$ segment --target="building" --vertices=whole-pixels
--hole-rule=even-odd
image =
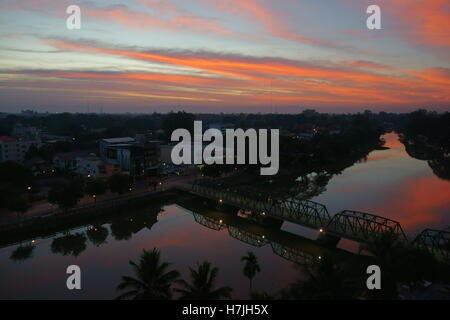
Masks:
[[[35,127],[27,126],[23,126],[22,123],[18,122],[13,128],[11,133],[12,137],[19,139],[28,140],[35,140],[39,139],[40,134],[40,130]]]
[[[21,163],[25,160],[25,157],[30,148],[30,147],[34,147],[38,148],[41,146],[41,142],[39,139],[29,140],[22,140],[7,136],[2,136],[4,137],[0,137],[0,162],[7,161],[15,161]]]
[[[115,145],[126,144],[132,144],[137,143],[135,139],[131,137],[122,137],[118,138],[112,138],[104,139],[100,140],[99,147],[100,157],[105,158],[106,156],[106,149],[111,146]]]
[[[90,156],[89,152],[67,152],[63,153],[60,153],[56,154],[53,158],[53,167],[63,171],[69,171],[76,172],[77,168],[77,158],[81,157]]]
[[[127,172],[132,176],[148,176],[156,174],[158,169],[160,153],[159,142],[147,143],[146,145],[130,144],[117,144],[106,147],[105,152],[106,153],[105,160],[111,163],[119,165],[121,170]]]
[[[112,175],[117,174],[121,172],[120,165],[118,164],[110,163],[98,157],[90,156],[85,157],[76,157],[76,172],[81,175],[87,177],[98,178],[105,179],[111,177]]]

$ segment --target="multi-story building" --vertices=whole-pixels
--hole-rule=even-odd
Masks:
[[[77,158],[91,155],[88,153],[90,152],[66,152],[64,153],[60,153],[56,154],[53,158],[53,165],[54,167],[63,171],[67,171],[76,172],[77,168]]]
[[[137,143],[135,139],[131,137],[121,137],[119,138],[112,138],[104,139],[100,140],[99,145],[99,147],[100,157],[105,158],[106,156],[106,149],[111,146],[115,145],[126,144],[132,144]]]
[[[0,162],[7,161],[15,161],[21,163],[25,160],[25,156],[30,148],[33,147],[39,148],[42,142],[38,139],[32,140],[23,140],[14,138],[12,137],[4,136],[0,138]]]
[[[105,179],[113,175],[121,172],[120,165],[118,164],[110,163],[98,157],[89,156],[87,157],[76,157],[76,172],[81,175],[86,177],[99,178]]]
[[[126,171],[132,176],[149,176],[157,173],[160,154],[159,142],[149,142],[145,145],[133,144],[118,144],[105,147],[106,154],[105,158],[108,162],[118,164],[122,171]]]
[[[18,122],[13,128],[11,133],[12,137],[19,139],[28,140],[34,140],[38,139],[40,135],[40,131],[38,128],[29,126],[23,126],[22,123]]]

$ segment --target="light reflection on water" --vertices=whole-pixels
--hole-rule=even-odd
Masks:
[[[137,260],[143,249],[161,248],[163,260],[170,262],[186,279],[188,266],[194,266],[197,261],[208,260],[220,268],[218,284],[232,286],[234,298],[248,298],[248,280],[243,276],[240,258],[250,250],[258,256],[262,271],[254,280],[254,289],[273,292],[286,286],[298,276],[298,271],[293,268],[292,263],[274,254],[270,246],[254,247],[230,237],[226,229],[218,231],[207,228],[197,223],[189,211],[176,205],[164,206],[156,224],[143,225],[121,240],[116,239],[112,233],[110,224],[103,225],[110,231],[106,242],[97,247],[88,240],[84,251],[76,257],[52,253],[50,248],[52,239],[38,240],[32,258],[19,262],[11,261],[9,257],[17,245],[0,249],[0,299],[11,298],[88,298],[111,299],[118,295],[115,289],[123,275],[131,275],[128,260]],[[326,205],[331,214],[346,209],[364,211],[399,221],[407,234],[411,236],[425,228],[444,228],[450,225],[450,182],[442,180],[434,175],[426,162],[409,157],[395,134],[384,135],[388,149],[371,152],[365,162],[358,163],[332,178],[324,193],[312,199]],[[82,270],[82,291],[68,291],[65,286],[66,277],[65,270],[69,264],[78,264]],[[310,238],[316,238],[317,231],[303,228],[290,223],[284,223],[281,229]],[[342,240],[339,246],[353,251],[357,250],[354,243]],[[70,232],[84,232],[87,226]]]

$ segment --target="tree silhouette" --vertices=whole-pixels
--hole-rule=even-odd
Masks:
[[[281,299],[295,299],[330,300],[353,299],[357,297],[360,293],[360,285],[356,280],[353,272],[351,273],[340,265],[337,264],[332,256],[325,256],[320,259],[300,266],[302,273],[306,275],[306,279],[297,281],[281,292]]]
[[[96,246],[98,247],[105,242],[106,238],[107,238],[109,233],[108,229],[102,226],[93,225],[86,232],[87,236],[91,242],[92,243]]]
[[[107,188],[106,184],[103,180],[99,179],[88,179],[86,183],[85,192],[89,195],[93,197],[94,197],[96,203],[97,197],[105,193]]]
[[[60,253],[65,256],[70,255],[77,256],[86,249],[86,245],[87,237],[82,233],[77,233],[75,234],[69,234],[62,237],[56,238],[52,241],[51,247],[52,253]]]
[[[11,260],[16,261],[16,262],[25,260],[32,257],[33,252],[35,248],[35,245],[30,244],[28,245],[20,246],[15,249],[12,253],[10,257]]]
[[[27,199],[23,196],[19,196],[11,199],[7,201],[7,206],[6,204],[7,209],[13,212],[17,213],[18,217],[19,217],[24,214],[30,209],[31,205]]]
[[[48,200],[50,203],[57,204],[61,209],[68,210],[68,209],[76,206],[78,202],[83,196],[83,186],[82,182],[77,179],[75,179],[63,184],[57,185],[51,188],[48,195]]]
[[[132,261],[128,261],[132,267],[135,278],[127,276],[122,276],[122,281],[117,288],[118,291],[129,290],[118,296],[117,299],[150,300],[159,300],[170,299],[172,296],[171,287],[173,282],[179,278],[179,272],[175,270],[167,271],[171,264],[167,262],[161,262],[160,250],[154,249],[150,251],[143,250],[139,263],[137,264]]]
[[[363,252],[370,254],[369,259],[370,263],[379,266],[383,275],[381,278],[381,290],[373,290],[369,292],[369,297],[375,299],[399,299],[398,288],[398,284],[403,283],[408,284],[410,288],[417,285],[420,281],[438,276],[435,272],[437,267],[437,262],[433,254],[423,249],[416,248],[410,244],[401,241],[397,234],[388,231],[378,235],[360,247],[360,253]]]
[[[255,275],[261,271],[256,255],[252,252],[248,252],[246,256],[241,257],[241,262],[245,263],[243,271],[244,275],[249,279],[250,283],[250,292],[252,292],[252,281]]]
[[[197,269],[190,268],[190,283],[189,283],[183,279],[176,281],[181,287],[174,290],[181,294],[180,300],[217,300],[223,298],[231,298],[231,288],[227,286],[216,288],[216,280],[219,270],[217,267],[212,267],[210,262],[205,261],[201,264],[197,263]]]
[[[116,193],[121,195],[122,194],[129,192],[131,187],[132,187],[132,180],[130,176],[126,175],[118,174],[114,174],[116,175],[111,176],[108,181],[109,187],[111,192]]]

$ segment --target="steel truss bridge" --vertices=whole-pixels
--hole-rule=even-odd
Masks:
[[[429,249],[436,254],[438,258],[440,258],[445,261],[450,261],[450,227],[445,230],[425,229],[415,238],[414,243],[416,246]]]
[[[230,236],[242,242],[255,247],[262,247],[270,244],[273,252],[277,255],[285,259],[298,264],[306,264],[316,260],[321,259],[327,249],[322,248],[318,245],[311,245],[310,240],[294,235],[290,237],[295,237],[297,241],[282,241],[278,239],[271,233],[266,234],[263,230],[252,228],[256,223],[248,221],[242,218],[235,217],[241,221],[225,221],[216,217],[211,217],[201,213],[191,211],[196,222],[210,229],[217,231],[227,229]],[[296,242],[301,244],[291,245]],[[283,231],[278,232],[289,233]]]
[[[253,215],[261,217],[270,217],[291,222],[311,228],[319,230],[323,236],[348,239],[364,243],[385,232],[391,232],[404,242],[408,240],[399,222],[394,220],[368,213],[348,210],[341,211],[332,216],[328,212],[326,206],[316,202],[290,197],[283,199],[274,199],[269,195],[243,187],[230,187],[214,180],[202,179],[193,182],[191,192],[197,195],[245,210],[251,211]],[[431,251],[448,260],[450,247],[450,230],[433,230],[427,229],[417,236],[413,243],[418,246],[426,248]],[[277,248],[278,251],[285,250]]]

